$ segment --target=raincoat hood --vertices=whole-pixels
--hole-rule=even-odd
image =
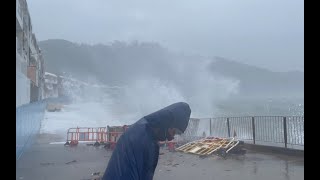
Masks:
[[[147,121],[149,126],[150,126],[154,128],[160,128],[164,133],[166,132],[168,128],[176,128],[183,132],[186,130],[190,118],[191,110],[188,104],[184,102],[179,102],[168,106],[162,109],[148,115],[144,117]]]

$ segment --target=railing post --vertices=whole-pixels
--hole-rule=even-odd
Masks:
[[[228,133],[228,137],[231,137],[230,132],[230,127],[229,118],[227,118],[227,123]]]
[[[210,136],[212,136],[212,119],[210,117]]]
[[[287,128],[286,117],[283,117],[283,122],[284,134],[284,138],[285,148],[287,148]]]
[[[255,144],[255,124],[254,117],[252,117],[252,125],[253,139],[253,144]]]

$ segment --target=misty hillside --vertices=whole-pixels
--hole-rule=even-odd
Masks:
[[[157,72],[151,70],[154,66],[165,67],[168,72],[170,67],[163,59],[173,58],[171,57],[165,57],[169,55],[166,50],[157,45],[152,43],[146,44],[134,44],[128,45],[121,42],[114,42],[111,46],[101,45],[96,45],[92,46],[75,44],[64,40],[47,40],[39,43],[47,63],[45,64],[47,71],[58,74],[62,74],[64,71],[75,75],[84,78],[89,74],[97,77],[106,84],[120,85],[125,84],[133,78],[133,75],[138,76],[142,73],[148,72],[151,75],[157,76]]]
[[[146,43],[134,42],[129,44],[116,41],[109,45],[93,45],[77,44],[62,40],[46,40],[39,43],[44,55],[45,61],[46,71],[58,74],[65,72],[73,74],[80,78],[84,79],[89,75],[93,75],[103,82],[110,85],[123,85],[147,76],[157,78],[165,82],[173,83],[180,88],[185,88],[192,89],[196,86],[204,86],[200,88],[205,88],[205,81],[204,77],[209,76],[200,74],[198,78],[193,77],[193,74],[199,73],[198,66],[207,60],[200,56],[191,56],[174,53],[166,49],[155,43]],[[219,57],[215,57],[210,60],[209,64],[205,64],[206,68],[214,76],[224,77],[239,81],[236,95],[253,96],[284,96],[303,97],[304,76],[302,72],[273,72],[269,70],[248,65],[229,60]],[[183,67],[185,73],[179,73]],[[197,81],[204,81],[201,85]],[[184,92],[187,94],[193,94],[189,92]],[[188,68],[185,64],[189,64]]]
[[[304,76],[303,72],[296,71],[284,72],[273,72],[269,70],[232,61],[220,57],[216,57],[215,62],[210,65],[210,69],[217,74],[221,74],[225,76],[234,78],[240,80],[240,90],[241,94],[251,96],[258,95],[262,94],[271,96],[276,95],[280,96],[285,95],[292,97],[297,96],[300,98],[303,96],[304,88]]]

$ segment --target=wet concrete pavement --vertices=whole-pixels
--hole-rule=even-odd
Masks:
[[[304,157],[297,157],[249,151],[244,156],[229,156],[225,159],[217,156],[212,156],[205,158],[200,158],[194,155],[177,152],[169,152],[162,148],[160,152],[165,154],[159,156],[159,162],[154,176],[154,180],[219,180],[249,180],[253,179],[266,180],[300,180],[304,179]],[[103,173],[106,167],[112,152],[105,150],[102,146],[98,148],[84,144],[79,144],[78,147],[64,147],[63,144],[49,144],[49,142],[58,141],[64,141],[61,137],[50,135],[40,135],[32,147],[26,151],[16,163],[16,179],[31,180],[80,180],[92,178],[92,173],[97,172]]]
[[[193,155],[178,153],[167,153],[161,156],[157,168],[154,179],[158,180],[162,179],[191,180],[199,179],[200,180],[215,180],[213,179],[222,180],[249,180],[253,179],[266,180],[300,180],[304,179],[304,162],[303,158],[296,158],[284,156],[279,156],[263,154],[249,151],[246,155],[242,156],[237,155],[230,156],[225,159],[217,156],[213,156],[203,159]]]

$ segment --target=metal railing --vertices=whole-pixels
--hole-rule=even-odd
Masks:
[[[254,144],[260,144],[276,146],[281,146],[295,148],[298,146],[303,147],[304,145],[304,116],[248,116],[246,117],[226,117],[208,118],[204,118],[200,119],[200,123],[204,124],[202,126],[208,128],[199,131],[209,131],[210,136],[223,137],[231,137],[235,136],[239,139],[243,140],[250,141]]]

